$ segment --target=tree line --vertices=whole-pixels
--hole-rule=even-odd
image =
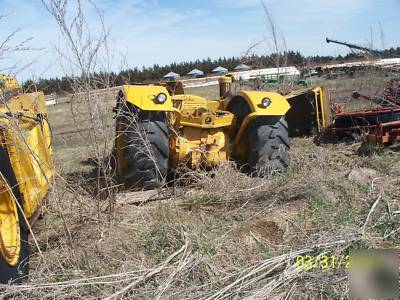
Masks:
[[[187,62],[173,63],[162,66],[156,64],[150,67],[134,68],[123,70],[118,73],[113,72],[106,74],[101,72],[92,74],[93,78],[107,78],[107,82],[111,82],[111,86],[117,86],[125,84],[158,82],[167,73],[172,71],[181,75],[186,74],[195,68],[202,70],[206,75],[218,66],[222,66],[232,71],[239,63],[244,63],[253,68],[266,68],[286,65],[291,66],[302,67],[335,61],[342,62],[351,60],[360,59],[359,54],[351,53],[345,56],[310,56],[306,57],[297,51],[288,51],[281,54],[261,55],[251,55],[244,57],[224,57],[213,60],[209,58]],[[39,78],[36,82],[29,80],[23,83],[23,89],[28,92],[36,90],[40,90],[46,92],[44,94],[72,92],[71,87],[71,78],[65,76],[60,78]],[[381,58],[394,57],[400,57],[400,47],[383,50],[381,54]],[[97,88],[103,88],[102,80],[99,80]]]

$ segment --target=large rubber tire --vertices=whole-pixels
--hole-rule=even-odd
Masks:
[[[281,170],[287,167],[289,163],[288,150],[290,148],[287,123],[283,117],[259,117],[252,121],[246,129],[246,134],[248,142],[248,148],[247,165],[249,166],[250,172],[256,175],[263,176],[277,170]]]
[[[0,283],[5,284],[9,283],[13,284],[27,282],[29,271],[29,249],[28,240],[29,230],[22,212],[18,208],[18,213],[20,232],[20,254],[18,263],[14,266],[9,266],[0,254]],[[7,180],[12,189],[12,191],[21,207],[23,207],[23,199],[18,187],[17,181],[10,162],[7,151],[5,147],[0,147],[0,170]]]
[[[127,117],[127,125],[124,133],[125,139],[125,143],[124,156],[126,165],[125,180],[125,186],[128,188],[139,188],[150,189],[162,186],[165,182],[168,170],[169,148],[169,137],[166,112],[145,111],[135,108],[131,113],[135,115],[131,118]]]

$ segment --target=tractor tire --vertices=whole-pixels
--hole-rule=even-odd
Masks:
[[[0,254],[0,284],[5,284],[9,283],[14,284],[22,283],[27,281],[29,272],[29,246],[28,241],[29,229],[21,210],[17,206],[20,232],[20,254],[18,263],[14,266],[9,266]],[[8,157],[8,154],[6,148],[0,146],[0,170],[12,188],[12,191],[18,202],[20,207],[23,207],[23,199],[19,189],[15,175]]]
[[[136,109],[134,118],[135,122],[128,122],[124,132],[125,140],[124,156],[126,165],[125,180],[125,186],[128,188],[137,188],[152,189],[162,186],[165,182],[168,170],[169,148],[169,137],[166,113],[158,112],[144,111]]]
[[[246,133],[248,141],[248,152],[247,163],[250,173],[255,175],[262,176],[269,174],[274,171],[282,170],[287,167],[289,163],[288,150],[290,148],[289,144],[288,127],[287,123],[283,117],[274,118],[272,117],[260,117],[251,122],[247,128]]]

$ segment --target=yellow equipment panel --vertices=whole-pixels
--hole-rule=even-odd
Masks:
[[[162,86],[140,85],[123,85],[122,90],[126,101],[131,103],[143,110],[156,111],[173,111],[172,101],[170,96],[166,88]],[[160,93],[166,94],[166,101],[163,103],[157,103],[156,98]]]
[[[15,265],[19,259],[20,244],[19,217],[24,215],[27,220],[32,220],[46,196],[49,186],[54,174],[54,169],[51,157],[52,153],[51,146],[50,127],[48,123],[48,115],[45,103],[44,93],[40,92],[27,94],[20,93],[15,81],[0,76],[2,82],[2,104],[0,104],[0,145],[1,149],[0,182],[0,256],[11,266]],[[20,204],[15,193],[16,189],[23,200],[23,214],[18,214]],[[16,181],[16,186],[12,186],[11,182]]]

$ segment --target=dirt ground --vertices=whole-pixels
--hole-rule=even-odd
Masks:
[[[159,191],[126,191],[115,186],[113,203],[99,196],[99,191],[90,187],[96,180],[96,167],[90,159],[93,154],[87,144],[85,127],[76,125],[71,116],[70,103],[62,103],[50,108],[50,118],[54,136],[53,151],[58,174],[50,197],[46,215],[35,228],[38,248],[31,238],[30,276],[29,285],[6,289],[4,297],[12,295],[18,298],[87,298],[196,299],[241,299],[246,297],[276,299],[334,299],[347,297],[349,291],[348,276],[349,270],[342,266],[334,265],[328,268],[300,268],[295,262],[298,255],[345,257],[353,249],[397,248],[400,244],[400,200],[400,147],[395,145],[389,148],[375,149],[367,156],[360,155],[361,143],[315,144],[314,137],[296,138],[291,141],[290,165],[285,171],[262,178],[250,177],[237,171],[233,163],[225,163],[211,173],[193,171],[186,176],[191,177],[191,185],[174,185]],[[337,102],[349,102],[352,91],[372,87],[370,79],[355,78],[313,82],[324,85]],[[195,90],[198,95],[216,95],[216,87]],[[383,80],[376,79],[374,93],[378,93]],[[111,113],[113,100],[105,99]],[[111,137],[113,123],[110,116]]]

